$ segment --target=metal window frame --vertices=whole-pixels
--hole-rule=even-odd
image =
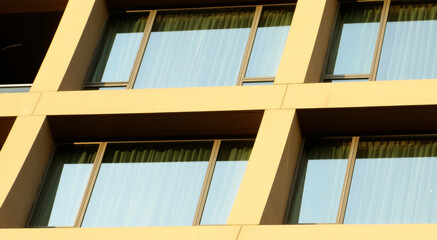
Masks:
[[[276,76],[271,76],[247,78],[245,76],[249,63],[255,40],[259,22],[261,18],[262,11],[264,7],[277,6],[296,6],[296,3],[284,3],[280,4],[247,5],[235,6],[206,7],[198,8],[189,8],[169,9],[147,10],[132,10],[124,11],[126,14],[143,12],[148,15],[146,24],[143,35],[128,81],[124,82],[89,82],[95,70],[101,50],[100,47],[104,37],[104,30],[106,27],[109,17],[106,22],[101,35],[97,49],[87,74],[83,89],[93,89],[117,87],[126,87],[126,89],[133,89],[147,45],[149,38],[151,34],[155,19],[158,12],[173,11],[200,10],[232,8],[242,8],[253,7],[255,8],[249,35],[240,68],[238,76],[236,80],[236,86],[241,86],[247,82],[253,83],[254,82],[274,82]]]
[[[254,138],[233,138],[231,139],[207,139],[185,140],[175,140],[125,141],[88,142],[57,143],[52,151],[48,165],[45,170],[43,180],[40,186],[31,210],[25,225],[29,228],[80,228],[83,222],[85,215],[97,178],[108,144],[121,143],[121,144],[138,143],[166,143],[189,142],[211,142],[212,144],[210,157],[208,161],[208,166],[205,175],[195,214],[193,220],[192,226],[200,225],[201,218],[204,210],[216,163],[219,154],[221,143],[224,141],[254,141]],[[48,176],[56,150],[59,145],[67,145],[94,145],[98,146],[92,169],[82,198],[81,203],[75,218],[74,225],[70,226],[29,226],[41,195],[44,186],[47,180]]]
[[[328,62],[331,52],[331,48],[333,43],[335,30],[337,27],[338,16],[339,16],[342,3],[343,2],[339,2],[336,12],[336,16],[334,20],[330,38],[327,52],[324,63],[323,72],[321,78],[321,82],[330,82],[333,80],[346,80],[363,79],[367,79],[370,81],[376,81],[376,77],[379,65],[382,48],[388,16],[389,11],[392,0],[357,0],[355,1],[343,1],[346,3],[382,3],[382,9],[379,27],[372,60],[370,72],[367,74],[351,74],[331,75],[326,73],[328,66]]]

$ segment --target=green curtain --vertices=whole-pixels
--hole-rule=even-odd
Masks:
[[[425,79],[433,79],[437,78],[437,43],[435,37],[437,34],[437,3],[419,3],[411,4],[393,3],[390,7],[388,18],[377,76],[377,80]]]
[[[161,12],[156,17],[152,30],[154,32],[182,31],[199,30],[227,29],[238,28],[250,28],[252,22],[254,11],[247,12],[248,9],[242,8],[238,8],[234,9],[215,9],[207,10],[203,9],[186,11],[179,11]]]
[[[32,217],[30,222],[30,226],[73,226],[78,208],[81,202],[88,178],[91,171],[98,147],[97,145],[58,145],[50,166],[49,170]],[[58,203],[64,206],[53,210],[56,198],[66,198],[70,201]],[[60,186],[61,177],[66,174],[67,167],[74,168],[68,175],[64,185]],[[84,169],[83,165],[86,165]]]
[[[284,26],[289,26],[291,23],[294,11],[294,7],[290,6],[287,6],[283,7],[266,7],[264,8],[259,22],[258,27],[265,27]]]
[[[300,165],[297,180],[292,197],[290,211],[287,222],[292,224],[301,223],[335,223],[337,215],[340,194],[343,183],[346,165],[350,150],[351,141],[333,140],[308,140],[305,144],[304,151]],[[302,202],[305,194],[311,194],[311,192],[319,192],[318,197],[320,199],[315,199],[314,206],[304,207],[306,203]],[[309,170],[308,165],[310,161],[314,164],[324,164],[317,170],[316,168]],[[331,160],[340,160],[338,161],[329,161]],[[324,192],[325,188],[329,190]]]
[[[90,82],[111,82],[128,81],[139,46],[147,20],[147,13],[136,13],[134,14],[111,14],[109,18],[103,35],[98,50],[95,64]],[[119,37],[118,42],[114,45],[117,37]]]
[[[332,75],[355,74],[369,74],[373,57],[382,9],[382,5],[371,6],[353,5],[344,4],[341,7],[334,33],[334,36],[332,41],[326,74]]]

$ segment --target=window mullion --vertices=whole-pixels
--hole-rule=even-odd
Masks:
[[[74,226],[75,227],[80,227],[84,218],[87,207],[91,196],[92,190],[96,181],[97,177],[102,161],[107,144],[108,143],[100,143],[98,151],[96,155],[96,156],[88,183],[83,197],[81,203],[76,219]]]
[[[214,143],[211,153],[204,181],[199,199],[195,215],[193,221],[193,225],[199,225],[200,223],[207,197],[212,178],[217,159],[220,146],[221,142],[221,140],[215,140]]]
[[[257,6],[255,11],[251,28],[244,55],[240,69],[239,76],[238,74],[237,86],[238,86],[242,85],[244,76],[245,76],[249,61],[252,50],[254,43],[258,26],[260,18],[261,18],[262,8],[264,6],[258,5],[260,6]]]
[[[149,15],[147,21],[144,31],[142,40],[132,69],[127,87],[127,89],[132,89],[134,85],[143,57],[152,29],[157,12],[156,10],[152,10]]]
[[[353,137],[352,140],[349,154],[344,183],[343,186],[342,193],[339,206],[336,222],[338,224],[343,224],[344,220],[347,202],[353,173],[356,157],[359,141],[359,137]]]
[[[370,73],[370,77],[369,79],[370,81],[374,81],[376,80],[376,76],[378,69],[381,54],[382,48],[385,32],[390,6],[391,0],[385,0],[384,3],[381,15],[380,24],[379,28],[377,41],[375,45],[375,49],[374,54],[372,65]]]

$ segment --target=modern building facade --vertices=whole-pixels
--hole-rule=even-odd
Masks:
[[[0,117],[0,239],[215,239],[226,240],[271,239],[433,239],[437,234],[437,163],[437,94],[437,43],[434,38],[437,33],[437,4],[430,1],[379,1],[301,0],[297,1],[187,0],[140,1],[136,0],[20,0],[0,3],[1,50]]]

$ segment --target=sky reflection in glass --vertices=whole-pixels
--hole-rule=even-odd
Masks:
[[[414,79],[437,79],[437,43],[436,39],[437,33],[437,4],[432,4],[411,4],[395,5],[391,6],[387,23],[377,76],[376,80],[391,80]]]
[[[135,226],[188,226],[192,225],[208,164],[212,146],[212,142],[191,142],[169,143],[157,143],[109,144],[99,171],[82,225],[82,227],[112,227]]]
[[[141,41],[147,18],[143,13],[139,14],[112,14],[109,19],[99,49],[98,55],[93,73],[90,82],[117,82],[128,81],[131,73],[132,69]]]
[[[347,6],[347,5],[341,8],[330,53],[328,60],[328,65],[326,74],[331,75],[358,74],[369,74],[371,67],[378,31],[379,27],[379,23],[382,7],[380,6],[365,7]]]
[[[54,157],[46,180],[30,223],[30,226],[73,226],[86,188],[93,165],[94,160],[98,145],[61,145],[58,146]]]
[[[208,160],[201,162],[158,162],[136,163],[103,163],[88,206],[82,227],[161,226],[191,226],[192,224],[202,186],[208,164]]]
[[[49,221],[48,226],[72,226],[74,222],[77,215],[77,212],[80,206],[82,198],[92,169],[93,164],[65,164],[62,171],[52,210],[52,212]]]
[[[274,77],[276,74],[291,24],[294,9],[291,5],[286,7],[270,9],[268,7],[264,8],[257,31],[248,66],[246,73],[246,77]]]
[[[318,141],[313,143],[308,143],[305,151],[308,155],[307,160],[301,163],[298,178],[298,183],[294,192],[292,207],[288,222],[291,223],[336,223],[337,214],[346,170],[348,156],[350,147],[350,142],[335,141],[331,142],[327,141],[325,142]]]
[[[250,26],[253,16],[253,10],[243,9],[238,11],[225,9],[218,11],[197,11],[158,15],[147,45],[135,83],[133,88],[163,88],[217,86],[235,86],[237,80],[250,30]]]
[[[225,141],[221,142],[220,149],[215,166],[213,175],[209,189],[200,224],[226,224],[241,182],[252,150],[253,140],[246,140],[244,141]]]
[[[210,188],[208,192],[208,197],[204,209],[201,221],[201,224],[226,224],[244,174],[247,165],[247,161],[217,161],[216,164]]]
[[[437,158],[409,158],[365,158],[356,160],[344,223],[377,224],[418,223],[437,223],[437,208],[435,207],[437,203]]]

